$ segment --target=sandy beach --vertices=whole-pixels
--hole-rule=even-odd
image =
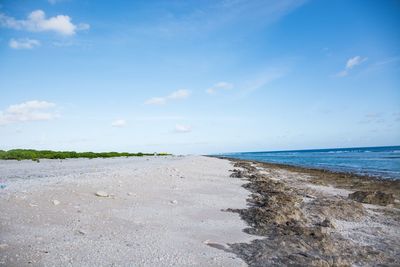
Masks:
[[[237,214],[221,211],[228,208],[245,208],[248,192],[240,186],[245,182],[229,178],[230,162],[211,158],[193,156],[195,157],[153,157],[131,158],[55,160],[42,160],[38,163],[31,161],[0,161],[0,176],[7,181],[7,187],[0,191],[0,266],[245,266],[245,262],[234,254],[211,247],[214,243],[223,247],[228,243],[245,242],[255,238],[241,231],[247,226]],[[99,197],[94,194],[99,191],[105,191],[110,197]]]
[[[389,191],[396,197],[395,203],[386,206],[360,203],[349,199],[348,195],[357,190],[358,186],[340,183],[339,176],[280,166],[199,156],[170,156],[96,159],[42,160],[38,163],[31,161],[0,161],[0,177],[6,187],[0,191],[0,266],[254,266],[276,266],[296,264],[300,266],[346,266],[353,265],[372,266],[382,264],[395,266],[400,264],[400,218],[397,183],[391,184]],[[382,190],[389,185],[370,181],[368,188]],[[347,181],[355,181],[355,177],[349,177]]]
[[[91,1],[69,0],[0,0],[0,267],[219,267],[298,267],[400,267],[400,1],[232,0],[185,1],[181,0]]]

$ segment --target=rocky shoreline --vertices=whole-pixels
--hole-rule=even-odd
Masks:
[[[399,203],[400,181],[384,180],[356,175],[265,163],[233,159],[229,159],[234,166],[231,177],[249,181],[243,186],[251,192],[246,209],[230,209],[226,211],[238,213],[249,226],[245,232],[261,237],[249,243],[230,244],[231,251],[251,266],[278,266],[285,265],[308,266],[374,266],[378,265],[395,266],[400,265],[400,216]]]

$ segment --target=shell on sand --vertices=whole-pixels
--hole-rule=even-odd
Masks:
[[[109,194],[107,192],[101,191],[97,191],[95,194],[96,196],[101,197],[109,197]]]

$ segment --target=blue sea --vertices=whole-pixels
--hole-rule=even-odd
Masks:
[[[400,146],[388,146],[384,147],[367,147],[345,148],[326,149],[304,150],[281,151],[259,152],[252,152],[230,153],[218,155],[228,157],[249,160],[254,160],[263,162],[284,164],[297,166],[330,170],[332,171],[347,172],[384,178],[400,179]]]

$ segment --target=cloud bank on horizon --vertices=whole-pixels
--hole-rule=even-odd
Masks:
[[[23,147],[76,150],[167,151],[178,153],[213,153],[217,152],[357,146],[391,145],[400,143],[399,109],[400,97],[400,36],[398,32],[400,7],[394,3],[358,0],[323,3],[316,1],[272,0],[236,1],[158,1],[144,2],[108,1],[83,3],[76,0],[52,0],[42,1],[4,0],[0,8],[0,137],[4,142],[0,149]]]

